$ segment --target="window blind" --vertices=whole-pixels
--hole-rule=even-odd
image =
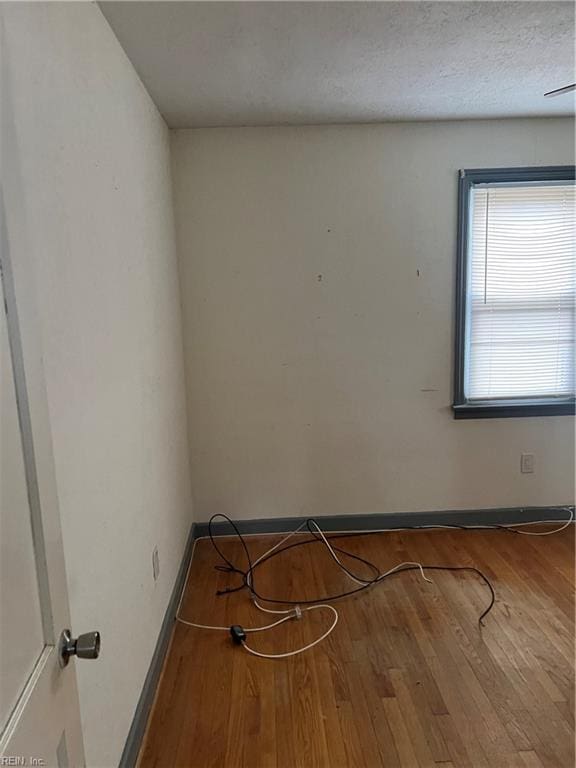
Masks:
[[[574,394],[576,266],[575,239],[576,230],[575,187],[571,182],[562,183],[478,184],[472,189],[467,290],[467,326],[465,376],[465,397],[470,400],[541,398],[565,398]]]

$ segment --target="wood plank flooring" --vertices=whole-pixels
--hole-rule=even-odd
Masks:
[[[493,581],[497,601],[482,630],[476,620],[490,599],[486,586],[474,574],[430,571],[434,584],[424,582],[417,571],[393,577],[378,586],[336,604],[341,619],[331,636],[311,651],[285,660],[258,659],[232,643],[227,633],[209,632],[176,624],[139,760],[140,768],[179,766],[190,768],[298,768],[343,766],[437,768],[570,768],[574,767],[574,532],[570,529],[554,536],[532,537],[493,531],[403,532],[343,539],[341,546],[378,564],[382,571],[408,559],[430,564],[475,565]],[[208,540],[197,544],[181,615],[197,623],[255,626],[269,623],[268,617],[252,607],[245,591],[218,597],[215,590],[238,583],[238,577],[213,570],[219,561]],[[319,543],[292,549],[258,568],[255,585],[262,594],[296,600],[351,588]],[[250,645],[266,653],[283,652],[312,641],[330,624],[330,612],[316,611],[270,631],[249,636]],[[254,558],[279,540],[273,537],[248,538]],[[221,538],[223,552],[244,567],[239,543]]]

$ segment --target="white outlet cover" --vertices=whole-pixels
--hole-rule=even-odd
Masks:
[[[530,473],[534,473],[534,454],[525,453],[527,454],[521,454],[521,472],[526,474]]]
[[[159,576],[159,556],[158,549],[159,548],[155,547],[152,554],[153,577],[156,582]]]

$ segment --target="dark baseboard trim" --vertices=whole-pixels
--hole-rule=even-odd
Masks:
[[[562,507],[526,507],[410,512],[328,516],[320,516],[315,518],[324,531],[340,531],[390,529],[417,525],[479,525],[521,523],[542,520],[564,519],[568,517],[567,510],[575,508],[567,505]],[[304,517],[287,517],[283,518],[240,520],[234,521],[242,534],[285,533],[292,531],[308,518]],[[218,536],[234,534],[230,526],[225,521],[219,520],[213,523],[213,534]],[[195,538],[208,536],[208,522],[196,523]]]
[[[136,764],[150,711],[153,701],[169,642],[179,599],[184,583],[193,549],[193,545],[197,535],[196,525],[192,524],[182,560],[160,630],[157,641],[140,697],[137,704],[133,719],[119,764],[119,768],[133,768]]]

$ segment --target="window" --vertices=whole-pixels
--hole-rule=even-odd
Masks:
[[[563,167],[471,170],[460,171],[454,416],[460,418],[573,414],[575,410],[576,191],[574,166]]]

